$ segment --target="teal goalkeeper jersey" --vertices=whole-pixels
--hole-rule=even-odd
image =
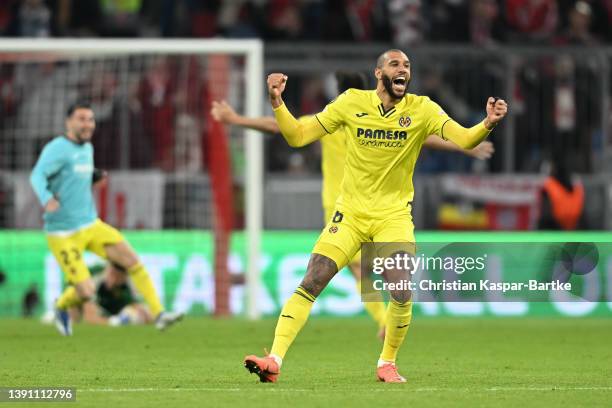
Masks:
[[[47,232],[68,231],[73,231],[94,222],[97,217],[92,190],[92,175],[94,170],[93,153],[93,146],[89,142],[81,144],[72,141],[64,136],[59,136],[46,144],[31,173],[30,180],[34,191],[43,207],[53,196],[59,201],[60,207],[56,212],[44,214],[44,227]]]

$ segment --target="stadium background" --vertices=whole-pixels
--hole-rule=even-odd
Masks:
[[[290,78],[285,100],[294,113],[307,114],[320,110],[334,95],[333,71],[340,69],[360,70],[372,77],[373,62],[381,51],[392,46],[406,50],[412,62],[411,92],[429,95],[465,126],[480,121],[487,95],[501,95],[510,103],[510,114],[491,136],[497,150],[491,160],[483,162],[448,153],[423,151],[415,178],[414,218],[418,239],[461,240],[472,235],[448,235],[445,231],[486,231],[481,240],[548,239],[561,242],[609,240],[612,226],[611,123],[612,6],[609,1],[420,1],[416,0],[364,1],[78,1],[6,1],[0,7],[0,34],[7,37],[192,38],[262,39],[264,46],[264,72],[285,72]],[[0,59],[0,316],[42,315],[61,288],[61,276],[47,250],[41,229],[40,210],[26,179],[43,143],[63,131],[64,112],[69,104],[81,98],[91,99],[99,123],[94,138],[96,166],[110,171],[107,185],[96,192],[101,216],[127,233],[152,273],[167,306],[197,315],[213,313],[217,297],[225,297],[233,314],[244,314],[245,226],[246,155],[244,130],[214,125],[209,114],[211,100],[224,98],[240,112],[244,112],[246,87],[264,87],[264,78],[245,77],[244,58],[224,55],[67,55],[53,52],[20,54],[1,52]],[[265,291],[258,300],[264,315],[275,315],[304,272],[309,252],[323,220],[320,205],[320,147],[316,144],[297,150],[289,148],[280,136],[263,135],[264,151],[261,273]],[[535,231],[539,212],[539,192],[549,165],[560,162],[579,175],[587,190],[582,229],[603,231],[597,234],[512,235],[500,231]],[[362,315],[349,273],[344,271],[322,297],[317,314]],[[577,314],[612,315],[611,275],[607,252],[600,263],[603,303]],[[568,314],[552,303],[532,314]],[[448,306],[434,314],[462,314]],[[261,99],[263,113],[271,114],[266,101]],[[496,314],[485,308],[481,314]]]

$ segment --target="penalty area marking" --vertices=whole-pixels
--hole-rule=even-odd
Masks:
[[[567,387],[563,386],[519,387],[496,387],[474,388],[439,388],[435,387],[421,388],[410,388],[409,384],[403,388],[365,388],[361,391],[374,392],[395,392],[399,391],[422,392],[442,392],[446,391],[455,392],[500,392],[523,391],[535,391],[539,392],[546,391],[612,391],[612,386],[594,387]],[[154,392],[240,392],[244,391],[281,392],[310,392],[314,389],[282,388],[271,388],[269,386],[258,388],[223,388],[215,387],[175,388],[105,388],[77,389],[77,392],[102,393],[131,393]],[[343,389],[329,389],[328,391],[346,391]]]

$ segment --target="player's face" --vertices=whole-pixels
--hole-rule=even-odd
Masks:
[[[80,144],[91,140],[96,126],[95,121],[94,114],[91,109],[83,108],[79,108],[74,111],[71,116],[67,119],[66,124],[68,130]]]
[[[408,57],[402,52],[389,52],[382,67],[383,68],[377,68],[375,73],[378,80],[382,81],[384,87],[387,92],[392,98],[399,99],[403,98],[407,91],[411,77],[410,68],[410,63]]]

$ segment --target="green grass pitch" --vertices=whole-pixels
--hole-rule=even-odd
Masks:
[[[68,386],[77,388],[77,403],[69,406],[114,407],[220,407],[224,406],[356,407],[522,406],[610,406],[612,402],[612,321],[608,319],[519,318],[415,318],[398,360],[400,371],[408,380],[408,384],[385,384],[376,382],[374,368],[381,346],[376,337],[374,324],[365,318],[347,319],[313,317],[289,351],[278,384],[262,384],[242,366],[243,355],[253,353],[261,354],[270,345],[275,322],[271,319],[255,322],[233,319],[221,320],[190,318],[165,333],[158,333],[151,327],[112,328],[77,325],[73,338],[63,338],[50,326],[44,326],[35,321],[0,320],[0,386]],[[2,406],[40,406],[40,404],[2,404]],[[67,407],[66,403],[48,403],[43,406]]]

